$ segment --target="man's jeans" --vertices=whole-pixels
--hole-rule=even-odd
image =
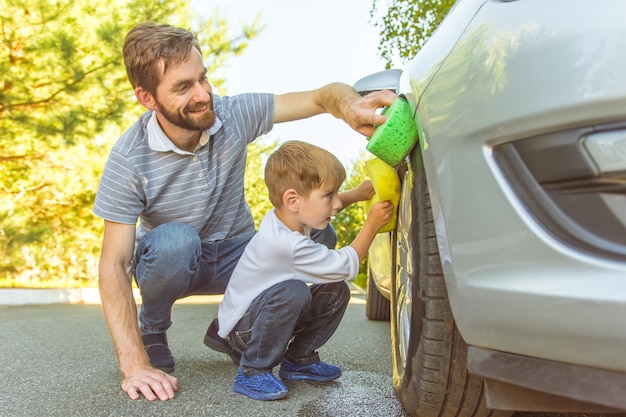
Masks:
[[[201,294],[223,294],[233,270],[245,248],[254,233],[238,236],[232,239],[208,243],[202,243],[196,231],[189,226],[181,223],[166,223],[155,228],[147,234],[138,242],[132,264],[132,271],[143,298],[139,316],[141,334],[165,332],[171,325],[171,308],[176,300],[192,295]],[[336,242],[336,233],[330,225],[322,231],[314,231],[311,238],[334,248]]]
[[[350,289],[345,281],[308,286],[304,281],[289,280],[274,285],[259,295],[253,302],[244,316],[238,323],[230,334],[227,340],[236,350],[243,353],[240,362],[241,371],[248,377],[272,370],[284,358],[297,365],[307,365],[320,361],[317,349],[329,340],[337,328],[344,314],[350,298]]]

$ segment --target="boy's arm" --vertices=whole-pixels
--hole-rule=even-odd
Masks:
[[[359,261],[362,261],[366,256],[369,248],[380,228],[391,220],[394,207],[392,203],[388,201],[383,202],[379,202],[372,206],[363,227],[357,236],[350,245],[350,246],[354,248],[359,257]]]
[[[355,188],[339,193],[339,197],[342,203],[342,209],[356,202],[370,200],[375,194],[373,186],[370,180],[366,179]]]

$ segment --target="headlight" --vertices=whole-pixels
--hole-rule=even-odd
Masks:
[[[583,138],[583,143],[601,173],[607,174],[622,171],[626,171],[626,131],[622,130],[610,131],[595,133],[588,135]]]

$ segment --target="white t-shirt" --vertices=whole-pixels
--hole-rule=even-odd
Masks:
[[[185,223],[197,231],[203,243],[229,239],[235,236],[254,233],[254,222],[244,195],[244,177],[248,145],[258,137],[270,131],[273,127],[274,107],[274,98],[272,94],[248,93],[229,97],[213,96],[217,123],[204,134],[197,149],[192,152],[183,151],[177,148],[163,132],[151,110],[143,114],[121,137],[112,148],[101,179],[93,209],[95,214],[109,221],[134,225],[140,220],[137,235],[138,239],[161,224],[175,222]]]
[[[277,283],[289,280],[299,280],[307,283],[320,284],[354,279],[358,273],[360,263],[357,252],[350,246],[335,250],[328,249],[325,245],[316,243],[308,237],[298,232],[290,230],[285,224],[280,221],[274,209],[267,213],[260,225],[258,233],[251,239],[233,272],[218,311],[219,335],[225,339],[248,309],[254,299],[264,291]]]

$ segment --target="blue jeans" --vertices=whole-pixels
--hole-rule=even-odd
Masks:
[[[137,244],[132,263],[132,272],[142,297],[139,319],[141,333],[164,333],[171,325],[171,308],[176,300],[192,295],[201,294],[223,294],[233,270],[245,248],[254,233],[238,236],[232,239],[206,243],[202,243],[196,231],[188,225],[181,223],[166,223],[155,228],[144,236]],[[336,232],[330,226],[322,231],[315,231],[316,238],[328,245],[336,245]]]
[[[309,286],[304,282],[296,280],[289,280],[274,285],[259,295],[253,302],[246,313],[234,328],[227,339],[233,348],[242,353],[240,367],[244,375],[249,377],[272,370],[284,358],[295,364],[304,365],[315,363],[320,360],[317,349],[329,340],[334,333],[343,317],[350,298],[350,291],[346,282],[342,281],[326,284],[318,284]]]

